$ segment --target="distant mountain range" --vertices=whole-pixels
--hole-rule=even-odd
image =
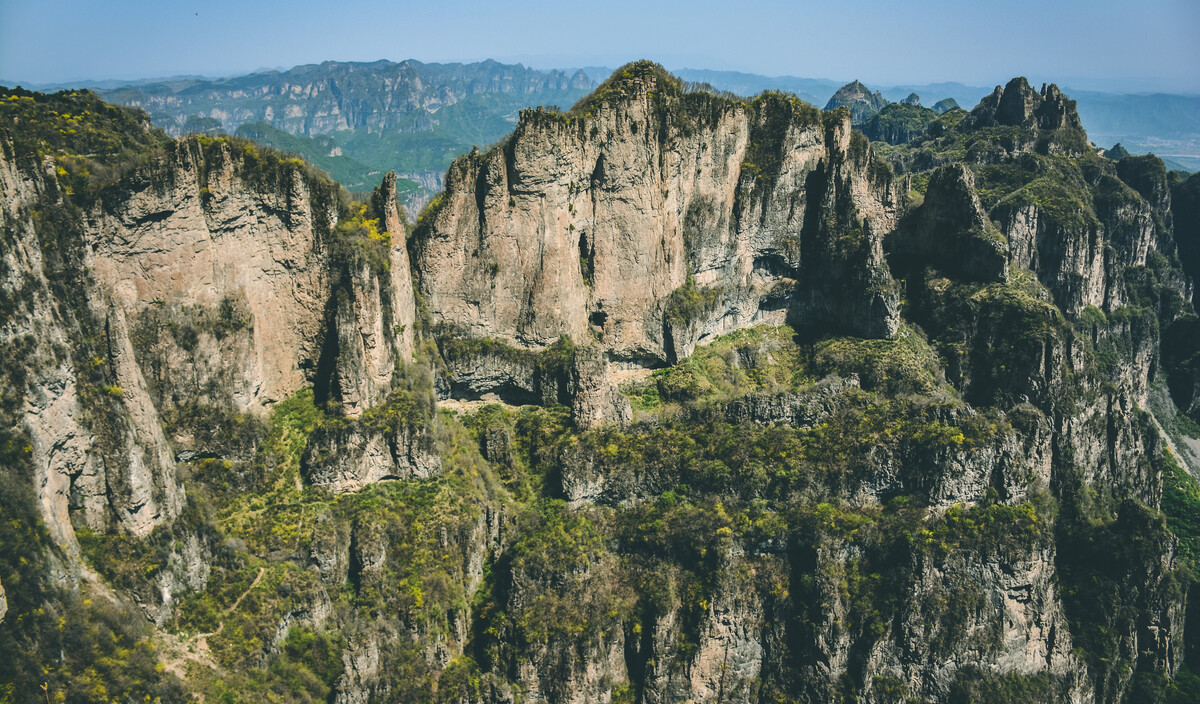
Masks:
[[[1124,94],[1074,90],[1064,85],[1063,90],[1076,101],[1079,115],[1090,139],[1099,146],[1111,146],[1119,141],[1134,154],[1153,152],[1175,166],[1192,171],[1200,170],[1200,96],[1169,94]],[[683,69],[674,73],[685,80],[708,83],[715,88],[750,96],[767,89],[788,91],[817,106],[825,106],[832,95],[854,81],[843,82],[787,76],[772,77],[729,71]],[[888,101],[899,102],[912,93],[918,94],[927,106],[949,97],[968,111],[996,87],[974,86],[953,82],[890,86],[869,86],[872,91],[878,90]],[[592,77],[600,69],[584,69]]]
[[[442,188],[442,178],[455,155],[496,142],[512,131],[521,108],[543,105],[567,108],[613,73],[611,68],[593,67],[565,70],[538,70],[492,61],[464,64],[428,64],[412,60],[365,63],[329,62],[226,78],[184,76],[158,80],[100,81],[59,86],[26,86],[41,89],[89,87],[109,102],[143,108],[156,124],[175,137],[190,132],[227,132],[304,156],[352,190],[367,190],[389,169],[401,175],[397,188],[411,208],[418,208]],[[1160,94],[1135,95],[1069,90],[1091,140],[1104,148],[1120,142],[1133,153],[1156,152],[1173,168],[1200,170],[1200,96]],[[730,71],[685,69],[675,72],[683,80],[746,96],[769,90],[787,91],[821,108],[847,83],[824,78],[774,77]],[[915,92],[927,106],[949,98],[969,110],[993,88],[944,82],[868,87],[888,101],[899,102]]]

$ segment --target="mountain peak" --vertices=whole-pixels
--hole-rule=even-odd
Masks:
[[[1076,103],[1065,96],[1055,84],[1043,85],[1040,92],[1034,90],[1025,77],[1015,77],[1004,87],[997,86],[992,94],[984,98],[972,112],[969,118],[972,126],[1021,126],[1040,129],[1081,128],[1081,123],[1076,108]]]
[[[955,109],[962,109],[954,98],[946,98],[934,104],[933,108],[934,112],[940,115]]]
[[[852,122],[856,124],[862,123],[880,111],[889,102],[877,91],[873,92],[858,80],[854,80],[841,88],[831,97],[824,109],[828,111],[845,106],[850,110]]]
[[[1113,161],[1119,161],[1124,158],[1130,156],[1130,154],[1119,141],[1113,147],[1105,151],[1103,155],[1107,158]]]
[[[571,109],[572,113],[587,112],[607,101],[622,100],[651,93],[664,94],[678,94],[682,91],[680,80],[671,74],[659,64],[648,60],[639,60],[622,66],[615,71],[589,95],[584,97]]]

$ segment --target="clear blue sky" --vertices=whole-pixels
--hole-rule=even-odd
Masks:
[[[821,2],[718,1],[654,2],[648,0],[597,2],[511,0],[507,2],[334,0],[0,0],[0,79],[32,83],[195,74],[215,76],[329,60],[415,59],[440,62],[494,59],[539,67],[616,65],[638,58],[652,58],[671,68],[730,69],[762,74],[861,80],[879,85],[950,80],[990,86],[1016,75],[1086,88],[1107,88],[1200,93],[1200,1],[1196,0],[1014,0],[936,0],[921,3],[879,0],[825,0]]]

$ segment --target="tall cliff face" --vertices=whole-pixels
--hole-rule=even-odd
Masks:
[[[97,260],[80,239],[81,230],[65,203],[51,162],[26,161],[22,167],[10,141],[0,146],[0,184],[4,189],[4,276],[6,293],[4,344],[11,371],[12,421],[28,433],[27,457],[35,472],[34,485],[47,527],[68,558],[62,569],[78,576],[78,547],[72,526],[77,524],[96,529],[121,528],[140,536],[180,512],[184,495],[175,480],[171,455],[128,339],[128,326],[120,310],[108,305],[108,294],[93,274]]]
[[[879,167],[843,112],[821,117],[812,107],[772,94],[744,104],[704,94],[683,95],[674,79],[642,66],[625,70],[567,115],[528,110],[509,141],[485,154],[474,152],[451,167],[445,195],[418,227],[413,244],[414,265],[434,322],[462,334],[495,337],[515,347],[538,349],[565,335],[577,341],[594,339],[613,359],[652,366],[685,358],[699,341],[756,322],[835,325],[871,336],[891,336],[896,330],[898,296],[882,256],[882,234],[895,226],[900,196],[888,169]]]
[[[352,416],[385,399],[397,364],[411,358],[414,307],[403,225],[397,213],[394,175],[375,194],[379,214],[339,210],[337,186],[306,171],[298,160],[289,161],[238,142],[193,139],[174,143],[100,187],[88,182],[89,171],[107,167],[70,154],[39,161],[6,141],[0,160],[5,208],[5,269],[12,305],[6,308],[7,344],[23,374],[22,404],[41,505],[56,540],[78,557],[73,526],[144,534],[179,515],[185,499],[174,468],[176,451],[224,456],[228,438],[198,437],[194,426],[199,412],[261,415],[268,406],[323,378],[336,377],[334,395]],[[362,244],[355,239],[364,223],[377,237]]]
[[[178,143],[156,163],[129,176],[117,196],[99,206],[87,226],[90,245],[96,253],[97,275],[127,317],[139,321],[140,343],[153,346],[145,352],[160,364],[151,367],[162,410],[187,402],[231,403],[237,411],[259,410],[290,395],[305,382],[305,369],[315,369],[324,320],[320,314],[330,290],[325,238],[337,219],[336,193],[306,181],[299,170],[280,173],[277,181],[257,183],[246,152],[220,141],[207,146],[195,140]]]

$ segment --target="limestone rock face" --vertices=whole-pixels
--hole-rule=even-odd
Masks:
[[[19,302],[7,316],[0,337],[8,348],[21,350],[23,388],[18,389],[24,430],[30,438],[30,456],[36,473],[34,483],[48,531],[70,559],[79,557],[71,517],[93,529],[123,529],[140,536],[178,513],[184,501],[182,487],[175,482],[174,465],[159,419],[134,358],[124,317],[94,274],[102,264],[79,238],[79,225],[63,207],[52,165],[17,164],[10,144],[0,145],[0,197],[5,238],[0,247],[2,286]],[[77,574],[69,559],[59,577],[73,579]],[[109,368],[111,376],[101,377],[98,368]],[[43,211],[41,219],[35,221],[34,208]]]
[[[878,653],[878,673],[907,683],[913,693],[934,701],[946,697],[956,675],[964,666],[1020,674],[1040,674],[1067,679],[1071,694],[1063,700],[1089,700],[1095,694],[1083,676],[1084,664],[1072,647],[1068,625],[1060,607],[1053,549],[1045,545],[1024,553],[941,561],[929,560],[920,566],[915,582],[906,599],[906,616],[898,622],[896,646]],[[939,654],[937,626],[931,634],[930,618],[937,619],[935,602],[939,599],[967,598],[979,609],[959,625],[960,633],[968,634],[974,645]],[[910,653],[921,653],[914,661]]]
[[[1128,298],[1123,277],[1117,273],[1128,267],[1144,266],[1159,237],[1155,221],[1164,211],[1156,209],[1143,199],[1133,198],[1131,189],[1106,175],[1105,188],[1089,209],[1085,203],[1069,211],[1054,210],[1036,199],[1014,199],[998,204],[991,215],[1008,241],[1009,254],[1014,266],[1033,270],[1043,285],[1053,293],[1055,302],[1066,314],[1075,315],[1088,306],[1109,309],[1124,306]],[[1190,284],[1179,281],[1180,290],[1190,297]]]
[[[430,424],[419,420],[386,417],[362,422],[352,420],[320,427],[308,443],[301,465],[308,481],[317,486],[324,486],[337,493],[353,492],[377,481],[404,479],[425,479],[441,473],[441,459],[434,444]]]
[[[323,310],[329,287],[320,232],[336,222],[336,204],[313,193],[297,171],[274,188],[258,187],[248,174],[241,155],[221,144],[212,156],[203,185],[199,174],[205,158],[197,141],[184,141],[158,163],[130,178],[127,192],[95,214],[88,239],[96,252],[97,274],[127,318],[137,319],[153,306],[219,309],[224,300],[243,300],[248,308],[249,349],[227,350],[205,375],[191,382],[200,387],[212,382],[228,389],[238,410],[260,409],[291,394],[306,381],[306,368],[316,367]],[[167,401],[178,394],[168,388],[161,394]],[[161,379],[168,384],[175,376],[165,369]]]
[[[822,117],[815,110],[778,96],[765,96],[748,106],[704,94],[682,95],[671,79],[643,67],[631,70],[615,89],[569,115],[526,110],[512,138],[501,147],[460,158],[450,170],[443,202],[422,222],[411,245],[418,285],[436,324],[454,329],[456,335],[493,338],[518,349],[541,350],[564,335],[577,342],[594,338],[610,360],[657,365],[686,357],[696,344],[715,335],[760,322],[832,325],[870,336],[890,336],[896,330],[898,296],[882,254],[882,235],[894,227],[901,202],[889,170],[877,168],[866,142],[852,135],[846,111]]]
[[[18,164],[9,144],[0,149],[0,187],[3,193],[3,284],[23,301],[0,332],[7,344],[26,346],[24,416],[43,514],[53,539],[70,557],[79,555],[73,526],[143,534],[178,515],[185,501],[172,456],[214,456],[213,448],[196,446],[186,427],[167,440],[162,414],[207,407],[256,414],[327,375],[337,387],[337,399],[352,417],[386,399],[396,368],[411,358],[415,310],[404,227],[396,208],[394,175],[377,193],[378,219],[388,236],[382,267],[355,267],[337,248],[338,202],[332,185],[282,161],[274,167],[239,142],[178,141],[121,179],[79,212],[64,207],[54,165]],[[364,476],[433,472],[427,449],[397,448],[398,469],[371,469]],[[61,577],[73,580],[73,559],[66,560]],[[416,436],[392,436],[390,441],[421,443]],[[179,588],[195,589],[195,579],[187,577]],[[34,221],[34,209],[54,215]],[[47,249],[48,237],[57,237],[60,245]]]
[[[915,104],[901,102],[887,105],[859,126],[863,133],[873,141],[881,141],[895,145],[904,144],[927,135],[932,127],[936,131],[940,125],[935,127],[937,114],[931,110],[920,106],[919,102]]]

